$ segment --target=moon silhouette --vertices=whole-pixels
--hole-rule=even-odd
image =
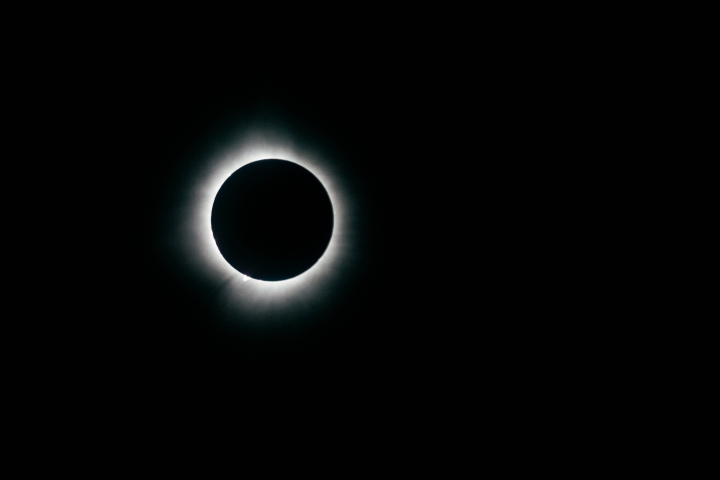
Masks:
[[[236,270],[251,279],[267,281],[280,281],[292,278],[308,270],[323,256],[332,236],[334,221],[333,207],[327,191],[318,178],[305,168],[293,162],[279,159],[266,159],[250,163],[240,168],[227,178],[217,193],[212,207],[211,224],[215,242],[224,259]]]

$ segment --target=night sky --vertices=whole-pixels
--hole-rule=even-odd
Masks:
[[[491,40],[460,29],[452,39],[404,41],[401,34],[374,47],[359,40],[336,50],[292,42],[248,43],[216,51],[186,43],[121,44],[97,54],[82,48],[48,52],[38,63],[37,147],[27,146],[50,163],[24,202],[42,226],[33,238],[38,266],[32,290],[43,313],[33,324],[40,424],[48,443],[108,465],[142,462],[207,469],[206,458],[228,459],[240,475],[258,462],[270,470],[303,464],[337,467],[341,473],[357,469],[481,473],[489,461],[505,463],[509,470],[602,457],[652,459],[665,430],[655,420],[667,403],[661,386],[686,378],[672,354],[675,319],[688,317],[688,291],[664,288],[687,266],[678,251],[691,243],[684,232],[694,229],[689,171],[680,160],[688,138],[682,123],[683,100],[670,63],[658,84],[645,84],[630,74],[636,65],[553,36]],[[289,132],[298,146],[316,149],[340,173],[355,213],[352,241],[345,252],[352,265],[310,305],[275,315],[267,325],[254,318],[235,318],[221,307],[222,286],[193,271],[179,254],[183,240],[177,233],[195,173],[247,128]]]

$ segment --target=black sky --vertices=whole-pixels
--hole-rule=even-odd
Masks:
[[[40,386],[43,430],[58,443],[70,431],[73,443],[98,459],[127,448],[127,457],[170,458],[179,452],[198,457],[217,447],[241,466],[262,457],[268,465],[286,464],[296,457],[325,464],[438,468],[474,473],[491,457],[516,465],[598,455],[654,455],[650,440],[663,435],[655,420],[665,401],[657,387],[684,375],[673,368],[673,325],[687,312],[687,291],[662,292],[685,266],[680,253],[694,228],[688,171],[681,159],[687,135],[679,119],[684,107],[670,59],[657,83],[645,83],[633,59],[603,55],[606,47],[548,32],[509,37],[461,31],[438,38],[399,35],[378,43],[355,41],[334,49],[280,39],[215,50],[185,42],[119,44],[99,53],[83,48],[48,53],[38,62],[37,143],[48,164],[39,187],[26,202],[45,223],[34,239],[41,269],[33,289],[39,303],[50,309],[36,324]],[[191,186],[183,176],[236,130],[252,123],[289,126],[297,136],[335,151],[363,210],[357,254],[363,266],[353,271],[353,288],[286,327],[258,332],[228,331],[219,324],[216,287],[177,273],[163,243],[177,211],[173,203]]]

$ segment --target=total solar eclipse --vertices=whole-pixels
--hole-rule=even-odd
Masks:
[[[257,120],[248,120],[246,124],[234,124],[228,136],[213,136],[207,144],[200,142],[189,161],[176,174],[177,187],[167,199],[168,217],[162,244],[168,263],[200,296],[204,292],[210,297],[218,315],[216,319],[226,327],[271,332],[279,325],[291,326],[320,321],[355,287],[364,264],[363,235],[364,227],[363,202],[343,153],[316,135],[300,135],[301,127],[276,120],[270,127]]]
[[[220,188],[212,205],[211,224],[214,240],[223,258],[237,271],[252,279],[268,281],[281,281],[295,277],[311,268],[323,255],[332,237],[334,222],[333,207],[328,193],[320,180],[305,168],[293,162],[279,159],[265,159],[246,164],[227,178]]]

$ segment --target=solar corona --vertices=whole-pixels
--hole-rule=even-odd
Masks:
[[[195,170],[187,173],[175,234],[171,240],[185,270],[192,279],[214,287],[218,306],[225,315],[241,323],[254,323],[291,318],[293,313],[329,304],[346,282],[353,263],[354,225],[357,220],[348,197],[349,185],[340,168],[337,159],[306,142],[300,143],[274,129],[270,131],[255,130],[242,134],[197,162]]]

